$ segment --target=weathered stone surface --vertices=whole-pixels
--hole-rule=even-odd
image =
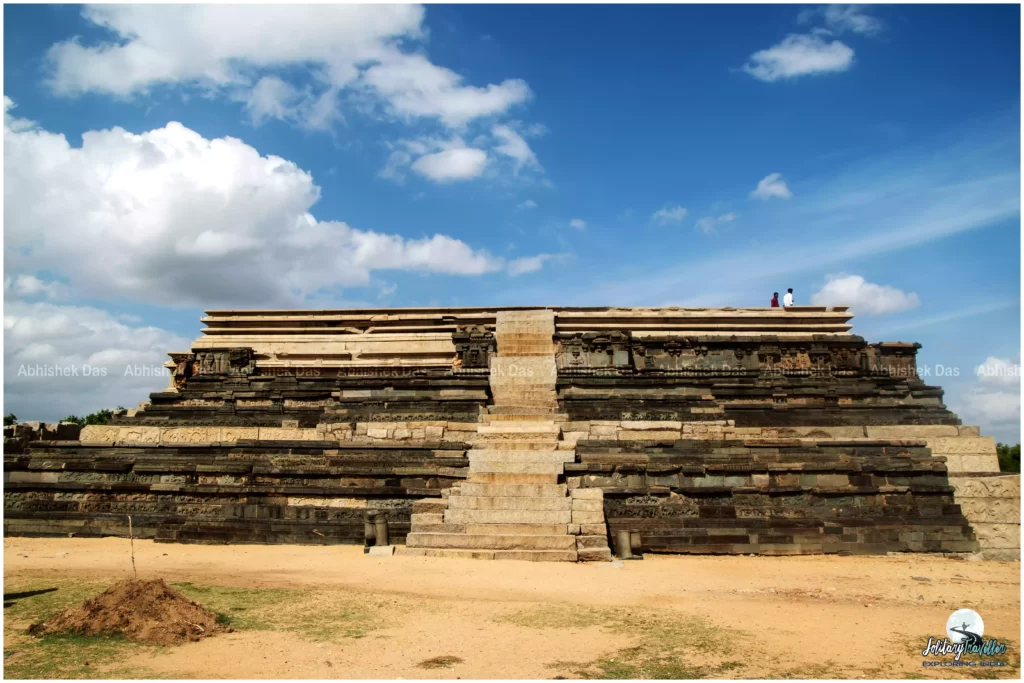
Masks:
[[[958,498],[1012,498],[1019,499],[1021,495],[1020,475],[1008,475],[975,477],[965,476],[950,476],[949,480],[956,490]]]
[[[982,522],[989,523],[1011,523],[1020,524],[1021,516],[1020,498],[957,498],[963,513],[973,524]]]
[[[971,525],[984,549],[1020,549],[1020,524],[992,523],[978,522]]]
[[[1019,482],[951,482],[945,472],[993,472],[998,466],[992,441],[944,409],[941,389],[925,385],[915,374],[917,345],[867,342],[850,334],[847,311],[807,307],[784,311],[677,309],[412,309],[407,311],[209,312],[208,332],[189,352],[171,354],[173,389],[157,393],[130,414],[118,414],[110,425],[89,426],[73,434],[61,425],[20,425],[5,430],[5,532],[63,534],[123,533],[121,515],[132,514],[137,535],[186,542],[363,543],[363,511],[387,510],[392,538],[401,543],[413,523],[427,533],[470,537],[521,535],[476,533],[491,525],[524,535],[607,537],[608,530],[631,531],[640,551],[773,554],[874,551],[960,552],[975,546],[969,520],[994,526],[978,537],[1001,544],[1011,533],[996,528],[1019,511]],[[557,534],[526,534],[538,524],[506,518],[505,521],[444,522],[446,515],[465,513],[558,513]],[[553,550],[434,548],[432,551],[498,557],[523,552],[584,559],[591,548]]]
[[[583,548],[578,550],[578,559],[581,561],[612,561],[612,556],[610,550],[607,546],[599,548]]]

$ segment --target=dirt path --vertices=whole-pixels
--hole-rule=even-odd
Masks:
[[[172,545],[135,541],[135,556],[140,578],[161,577],[168,581],[243,589],[301,591],[303,627],[245,630],[183,646],[133,654],[130,664],[158,674],[190,678],[544,678],[615,674],[619,666],[634,674],[737,676],[958,676],[966,672],[922,668],[920,650],[931,636],[942,638],[949,613],[964,606],[977,610],[985,619],[985,636],[1012,642],[1011,658],[1018,668],[997,671],[999,678],[1019,676],[1020,592],[1018,563],[970,562],[924,556],[876,557],[725,557],[649,556],[642,561],[615,565],[500,562],[404,557],[366,557],[358,547]],[[71,580],[108,582],[132,574],[127,542],[120,539],[12,539],[4,539],[5,588]],[[309,614],[355,613],[372,603],[358,636],[309,637]],[[423,661],[451,656],[431,668]],[[13,636],[5,627],[5,649]],[[300,598],[288,597],[278,610]]]

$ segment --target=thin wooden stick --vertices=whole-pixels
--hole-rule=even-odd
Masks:
[[[137,573],[134,556],[134,545],[133,541],[132,520],[130,515],[128,515],[129,527],[129,533],[131,548],[131,558],[134,578],[137,580]]]

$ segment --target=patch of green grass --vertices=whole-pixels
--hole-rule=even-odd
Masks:
[[[556,662],[551,665],[580,678],[595,679],[693,679],[720,676],[744,667],[743,663],[727,659],[736,652],[735,643],[746,635],[739,631],[716,626],[701,617],[637,609],[606,609],[546,606],[516,612],[499,620],[528,628],[582,628],[600,626],[612,632],[635,638],[637,644],[587,663]]]
[[[307,593],[299,590],[271,589],[255,589],[219,586],[184,582],[177,582],[170,585],[190,599],[216,614],[218,622],[239,630],[274,630],[277,626],[275,622],[276,611],[283,606],[301,601]]]
[[[4,619],[4,674],[6,678],[31,679],[141,678],[148,677],[145,671],[138,669],[129,669],[120,664],[129,656],[150,647],[129,641],[120,635],[89,637],[77,635],[51,635],[39,638],[27,634],[28,625],[44,621],[103,592],[112,582],[101,581],[61,580],[38,581],[13,579],[5,581]]]
[[[341,590],[323,591],[277,589],[252,589],[183,583],[174,583],[174,587],[216,614],[218,622],[239,630],[266,630],[291,631],[315,641],[330,641],[339,638],[362,638],[372,631],[385,627],[389,623],[383,615],[388,605]]]
[[[39,622],[57,614],[65,609],[76,605],[106,590],[113,582],[83,581],[29,581],[13,579],[4,581],[4,612],[5,622]]]
[[[26,637],[25,641],[13,646],[9,657],[5,649],[4,676],[9,679],[95,679],[124,678],[153,678],[145,669],[126,667],[120,664],[128,657],[157,646],[148,646],[132,642],[119,635],[91,637],[72,635],[53,635],[40,638]]]

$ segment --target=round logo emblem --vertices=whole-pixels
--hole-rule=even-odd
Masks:
[[[965,641],[972,645],[981,645],[984,631],[984,623],[980,615],[973,610],[964,608],[953,612],[947,620],[946,631],[948,636],[951,641],[958,644]]]

